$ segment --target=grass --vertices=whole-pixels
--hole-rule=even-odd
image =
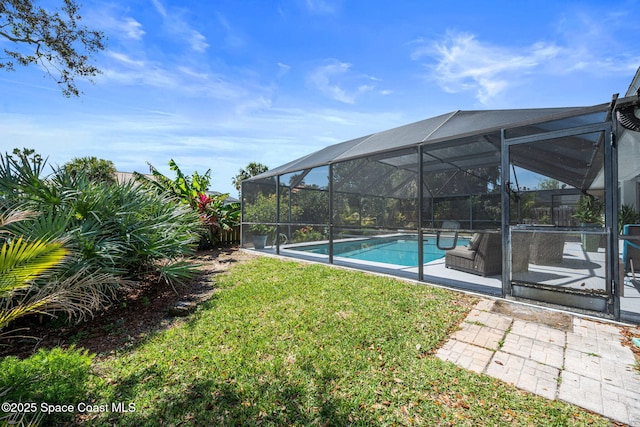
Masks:
[[[431,426],[524,425],[609,425],[606,420],[573,406],[525,393],[492,378],[466,371],[436,358],[433,353],[465,316],[473,300],[461,294],[361,273],[268,258],[259,258],[233,268],[230,273],[217,277],[217,284],[223,289],[189,320],[154,336],[139,346],[93,364],[97,368],[88,390],[96,404],[119,402],[135,404],[135,412],[91,414],[86,416],[91,425],[224,425],[419,425]]]

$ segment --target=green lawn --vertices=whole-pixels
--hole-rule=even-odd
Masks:
[[[125,402],[135,404],[135,412],[124,414],[105,413],[91,418],[90,424],[147,425],[424,425],[428,426],[529,425],[609,425],[608,421],[573,406],[527,394],[489,377],[465,371],[434,357],[433,353],[462,319],[474,301],[461,294],[356,272],[262,257],[233,268],[230,273],[216,277],[221,290],[188,321],[152,337],[138,347],[94,363],[96,372],[89,391],[97,403]]]

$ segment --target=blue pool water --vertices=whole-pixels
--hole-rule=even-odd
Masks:
[[[418,251],[417,238],[409,237],[378,238],[334,243],[334,256],[369,261],[392,264],[410,267],[418,265]],[[423,240],[423,259],[425,263],[444,257],[446,252],[437,248],[435,236]],[[329,255],[329,244],[314,244],[287,248],[291,250],[320,254]],[[440,242],[441,246],[449,247],[452,243],[452,238],[443,237]],[[464,245],[468,244],[468,239],[458,238],[457,245]]]

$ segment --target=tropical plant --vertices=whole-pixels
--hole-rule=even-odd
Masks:
[[[246,168],[240,169],[238,174],[232,178],[232,183],[236,189],[240,192],[242,186],[242,182],[246,179],[256,176],[269,170],[268,166],[257,162],[250,162]]]
[[[292,237],[292,242],[296,243],[301,242],[317,241],[322,240],[328,238],[320,231],[316,230],[310,226],[306,226],[294,231]]]
[[[636,211],[632,205],[623,204],[620,209],[618,213],[618,233],[621,234],[623,233],[623,228],[625,224],[636,224],[640,219],[640,214]]]
[[[61,268],[70,251],[63,246],[63,242],[41,239],[30,241],[21,236],[14,235],[8,228],[10,224],[27,220],[32,214],[10,210],[0,218],[0,304],[0,330],[4,329],[12,322],[24,316],[37,313],[53,315],[58,312],[64,312],[71,316],[82,317],[101,307],[106,298],[102,285],[111,278],[103,274],[87,275],[82,271],[66,276]]]
[[[53,170],[51,174],[45,176],[43,172],[46,162],[31,150],[15,150],[13,155],[0,156],[0,193],[7,204],[20,205],[39,213],[32,223],[13,226],[13,231],[34,240],[46,238],[63,238],[67,240],[67,247],[72,253],[64,267],[68,276],[84,271],[91,275],[106,274],[111,276],[109,287],[116,290],[144,274],[151,273],[168,280],[172,285],[183,281],[185,276],[184,258],[193,254],[200,229],[198,217],[190,208],[175,203],[173,198],[165,193],[160,194],[130,182],[120,185],[102,182],[92,182],[83,174],[74,174],[63,168]],[[172,269],[173,263],[181,267]]]
[[[175,172],[176,177],[172,179],[159,172],[153,165],[147,162],[153,179],[137,172],[133,172],[134,178],[139,182],[149,187],[154,188],[161,192],[168,192],[172,194],[182,202],[189,205],[195,210],[198,208],[198,200],[201,195],[207,192],[210,182],[211,169],[207,170],[203,176],[195,170],[190,177],[184,174],[174,160],[170,158],[169,165],[170,170]]]
[[[175,171],[176,177],[172,179],[159,172],[153,165],[149,164],[152,179],[134,171],[134,176],[137,181],[148,188],[152,188],[161,193],[170,194],[182,203],[190,206],[192,210],[198,213],[202,227],[200,233],[201,237],[199,243],[200,248],[212,247],[220,241],[222,230],[228,230],[239,224],[240,212],[240,203],[227,203],[230,194],[212,194],[207,192],[210,182],[211,168],[203,174],[194,171],[190,177],[184,174],[172,158],[169,162],[170,170]]]
[[[5,201],[11,204],[34,203],[36,204],[43,203],[51,205],[57,205],[60,201],[60,195],[56,193],[54,189],[44,183],[42,178],[47,160],[33,150],[26,148],[20,150],[16,148],[13,150],[13,154],[0,155],[0,193]]]
[[[604,203],[600,200],[589,194],[583,194],[579,199],[576,206],[576,210],[573,217],[580,222],[586,224],[595,224],[602,225],[604,221],[603,214]]]

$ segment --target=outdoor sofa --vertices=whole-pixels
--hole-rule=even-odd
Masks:
[[[475,232],[471,240],[467,246],[461,246],[446,251],[445,260],[445,267],[466,272],[483,276],[490,276],[500,274],[502,270],[502,242],[500,232]]]

